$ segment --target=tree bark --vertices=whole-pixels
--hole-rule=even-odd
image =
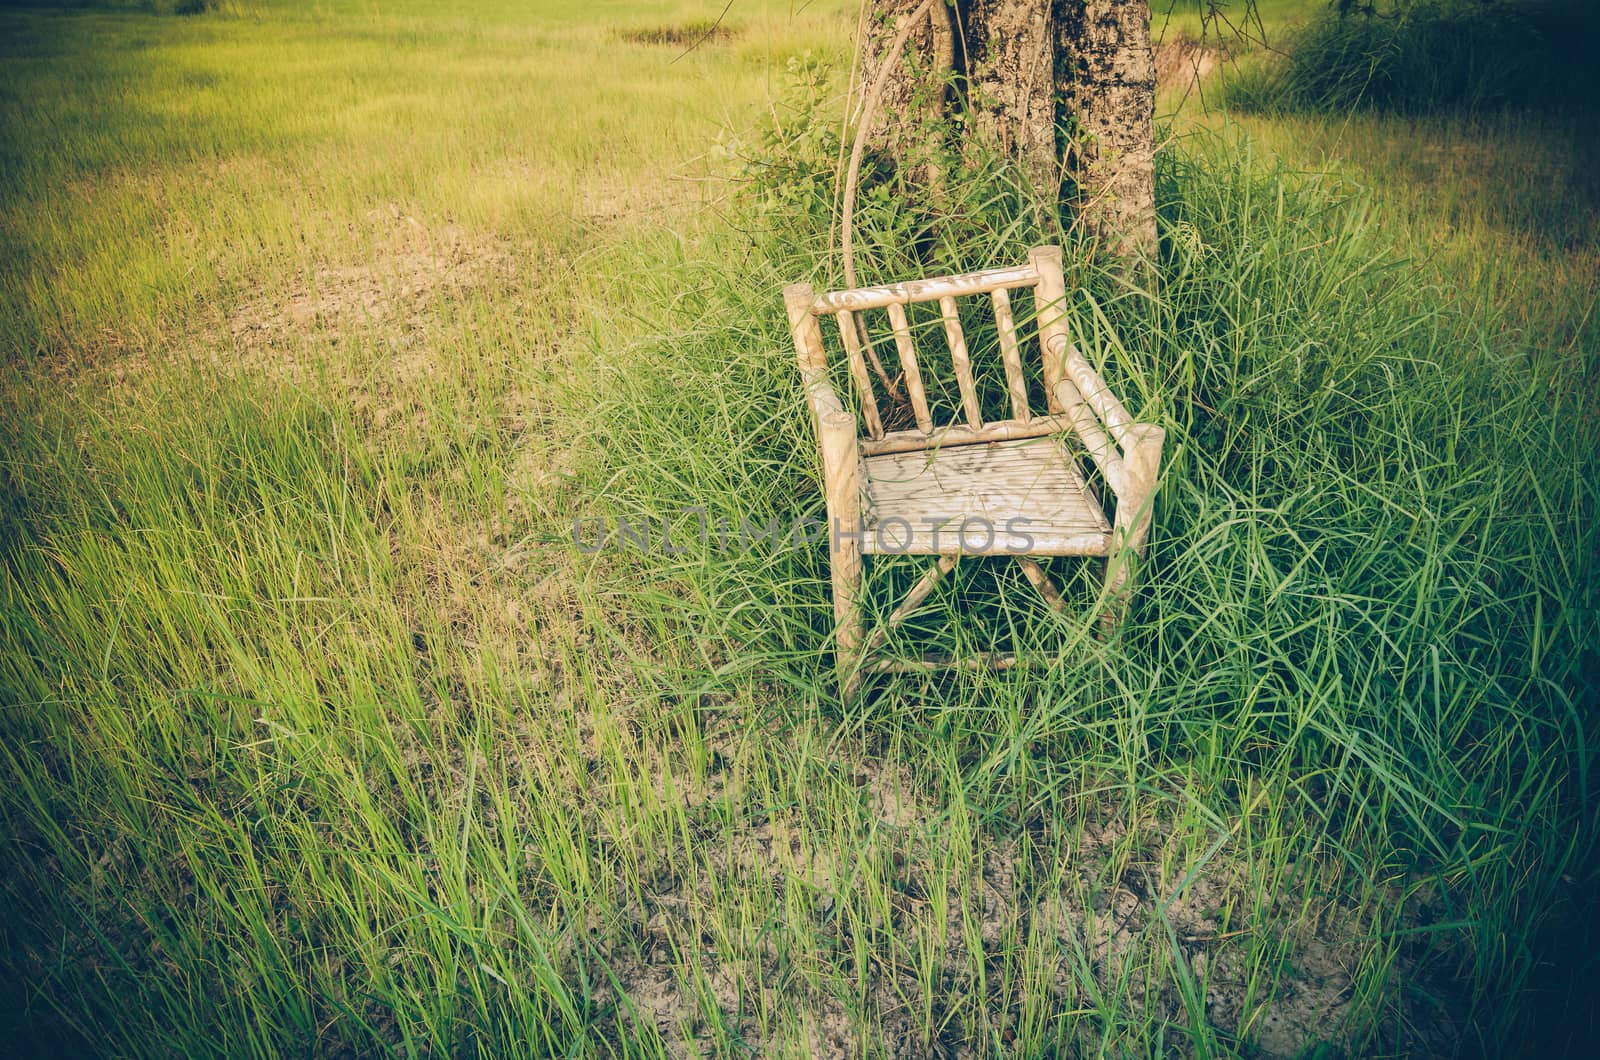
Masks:
[[[965,97],[977,136],[1019,162],[1039,193],[1059,195],[1062,182],[1057,141],[1056,46],[1050,0],[963,0],[957,12],[968,62],[964,80]]]
[[[1073,195],[1087,230],[1115,255],[1126,260],[1154,256],[1156,241],[1153,176],[1153,127],[1155,71],[1150,49],[1148,0],[937,0],[900,55],[886,54],[904,19],[922,5],[918,0],[877,0],[864,49],[863,82],[870,84],[886,63],[892,65],[870,135],[871,145],[901,168],[907,181],[925,185],[934,177],[926,119],[958,112],[965,116],[967,133],[1017,161],[1040,194],[1055,197]]]
[[[1083,221],[1117,258],[1154,257],[1157,237],[1154,197],[1154,115],[1156,76],[1150,42],[1148,0],[1064,0],[1057,28],[1063,52],[1074,59],[1060,88],[1076,125],[1074,167]]]
[[[865,116],[871,123],[868,142],[882,156],[893,161],[913,184],[928,184],[931,158],[939,152],[927,140],[929,123],[944,119],[952,106],[951,84],[958,82],[960,61],[954,8],[944,0],[935,0],[930,10],[920,18],[898,55],[888,53],[905,19],[917,18],[920,0],[877,0],[866,28],[860,83],[864,87],[853,102],[852,124],[863,120],[860,110],[867,87],[875,83],[886,65],[890,70],[875,113]]]

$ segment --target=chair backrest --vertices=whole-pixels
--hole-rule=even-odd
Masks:
[[[816,294],[808,284],[795,284],[784,291],[800,369],[807,379],[827,377],[827,357],[820,317],[833,316],[861,415],[863,453],[869,455],[1049,434],[1069,429],[1056,393],[1064,374],[1063,349],[1071,345],[1063,310],[1066,295],[1060,247],[1032,247],[1025,264],[973,273]],[[1005,385],[1003,395],[983,394],[961,320],[958,299],[976,298],[989,303]],[[936,424],[928,386],[935,377],[946,378],[939,363],[918,354],[908,309],[922,303],[936,303],[955,389],[950,396],[951,423]],[[1030,407],[1029,386],[1012,294],[1022,288],[1032,295],[1032,330],[1037,332],[1047,413],[1039,415]],[[904,388],[903,397],[887,386],[892,380],[872,339],[868,313],[884,311]],[[880,399],[916,424],[902,428],[884,414]],[[985,397],[991,409],[1003,408],[1006,414],[984,421]]]

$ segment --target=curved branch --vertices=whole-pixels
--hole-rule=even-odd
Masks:
[[[903,19],[864,100],[847,172],[842,213],[841,247],[846,287],[856,287],[856,280],[853,256],[853,217],[861,167],[867,138],[881,97],[895,66],[894,59],[904,47],[917,24],[928,15],[935,0],[924,0],[911,14]]]

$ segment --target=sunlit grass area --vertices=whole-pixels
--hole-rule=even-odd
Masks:
[[[1021,579],[974,564],[937,597],[916,638],[962,650],[1006,639],[1043,659],[1025,671],[876,681],[852,703],[833,688],[821,547],[712,548],[693,528],[817,515],[821,501],[779,296],[785,282],[838,280],[831,208],[853,4],[412,3],[239,4],[191,17],[118,9],[0,9],[0,816],[0,954],[5,1034],[19,1052],[264,1055],[1415,1055],[1578,1049],[1593,1029],[1596,464],[1600,273],[1592,117],[1582,113],[1231,115],[1208,93],[1163,92],[1161,285],[1134,290],[1042,217],[1006,167],[975,166],[936,208],[869,195],[860,220],[863,278],[993,265],[1042,240],[1067,243],[1079,342],[1171,440],[1154,545],[1125,633],[1100,642],[1086,619],[1039,609]],[[671,522],[688,551],[579,548],[574,519]],[[915,572],[885,563],[871,605],[882,610]],[[1269,32],[1315,14],[1311,4],[1261,4]],[[1172,23],[1199,42],[1199,13],[1186,4]]]
[[[628,31],[706,19],[703,5],[541,4],[531,15],[523,5],[481,5],[452,14],[426,4],[351,5],[250,5],[242,16],[167,17],[80,11],[5,11],[7,104],[4,129],[6,272],[4,294],[10,344],[25,349],[66,347],[112,320],[121,334],[161,339],[255,295],[281,301],[322,267],[369,264],[389,238],[396,208],[433,240],[447,226],[468,240],[515,240],[519,246],[580,251],[607,222],[700,197],[697,162],[723,126],[743,122],[793,54],[844,47],[837,13],[751,5],[726,21],[730,32],[698,46],[628,42]]]

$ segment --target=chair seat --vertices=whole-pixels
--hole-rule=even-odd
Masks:
[[[1108,555],[1113,531],[1094,493],[1083,478],[1067,440],[1055,436],[879,455],[863,459],[863,534],[860,550],[866,554],[1092,556]]]

